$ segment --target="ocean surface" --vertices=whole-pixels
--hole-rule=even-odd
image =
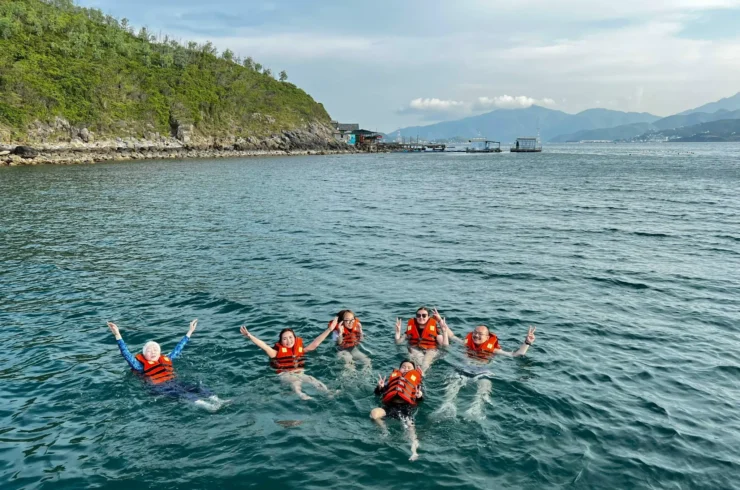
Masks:
[[[543,154],[396,154],[141,162],[72,166],[0,168],[0,489],[263,488],[511,488],[740,489],[740,144],[664,144],[660,145],[547,145]],[[377,375],[387,375],[407,354],[393,342],[395,318],[409,319],[419,305],[436,306],[458,336],[483,323],[496,332],[504,349],[516,350],[533,324],[538,339],[525,358],[495,358],[487,368],[494,388],[489,403],[477,404],[470,364],[459,345],[452,345],[425,377],[426,400],[416,414],[420,459],[411,463],[401,422],[390,419],[386,436],[369,418]],[[345,371],[329,339],[310,355],[306,371],[340,392],[332,398],[305,387],[314,400],[300,401],[269,367],[266,355],[237,332],[241,324],[272,345],[280,328],[291,327],[310,343],[339,309],[352,308],[363,323],[373,373]],[[175,364],[181,380],[201,384],[233,403],[212,414],[184,401],[153,395],[129,369],[105,323],[114,320],[134,353],[148,340],[158,340],[169,353],[195,317],[199,327]],[[446,389],[461,388],[453,403],[445,398]]]

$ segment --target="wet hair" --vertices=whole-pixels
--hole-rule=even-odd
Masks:
[[[156,345],[159,348],[160,352],[160,356],[161,354],[161,347],[157,342],[153,341],[147,341],[142,348],[142,354],[144,354],[147,350],[148,347]]]
[[[421,311],[426,311],[428,313],[430,312],[426,306],[420,306],[422,307],[417,308],[416,313],[419,313]]]
[[[293,333],[294,337],[298,338],[292,328],[285,328],[280,331],[279,336],[278,342],[281,343],[282,341],[282,337],[284,333],[289,332]]]
[[[356,318],[356,314],[351,310],[347,309],[343,310],[342,310],[338,313],[337,314],[338,321],[340,322],[343,320],[343,316],[347,313],[353,314],[351,315]]]
[[[486,331],[487,335],[491,336],[490,328],[485,325],[479,325],[474,328],[474,331],[478,329],[476,328],[483,327],[487,330]]]
[[[416,369],[416,366],[414,362],[408,359],[406,359],[402,361],[399,366],[399,370],[405,363],[410,363],[413,367],[413,369]]]

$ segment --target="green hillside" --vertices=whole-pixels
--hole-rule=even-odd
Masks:
[[[330,119],[322,105],[291,83],[276,80],[250,59],[241,62],[228,50],[219,56],[211,43],[182,45],[166,38],[157,40],[144,29],[134,33],[125,19],[118,20],[97,10],[78,7],[69,0],[0,0],[0,141],[38,139],[43,125],[46,137],[63,139],[64,131],[57,118],[63,118],[75,127],[89,129],[97,138],[120,136],[145,136],[154,132],[169,136],[184,127],[200,136],[260,136],[304,126],[311,122],[328,123]]]

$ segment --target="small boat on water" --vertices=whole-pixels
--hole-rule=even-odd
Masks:
[[[515,145],[510,148],[510,152],[542,152],[542,147],[538,137],[521,137],[517,139]]]

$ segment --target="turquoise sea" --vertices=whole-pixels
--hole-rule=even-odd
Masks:
[[[740,145],[735,144],[547,145],[543,154],[394,154],[117,163],[100,165],[0,168],[0,489],[263,488],[507,488],[740,489]],[[436,306],[459,336],[481,323],[491,327],[506,350],[517,349],[532,324],[538,337],[525,359],[496,358],[490,366],[493,391],[490,402],[471,410],[476,385],[465,376],[469,363],[459,346],[450,347],[425,378],[426,400],[416,415],[420,460],[411,463],[401,423],[390,420],[386,436],[369,420],[377,374],[387,375],[406,355],[393,341],[395,317],[410,318],[418,305]],[[292,327],[309,343],[343,307],[353,309],[362,322],[373,362],[373,375],[345,372],[329,340],[310,356],[307,371],[340,393],[333,399],[306,388],[315,399],[303,402],[279,382],[261,351],[238,334],[240,324],[272,344],[281,328]],[[213,415],[189,403],[152,395],[128,369],[105,322],[115,321],[133,351],[154,338],[167,353],[185,333],[192,318],[199,318],[198,328],[176,365],[181,380],[201,383],[233,403]],[[456,403],[444,406],[447,387],[463,382]]]

